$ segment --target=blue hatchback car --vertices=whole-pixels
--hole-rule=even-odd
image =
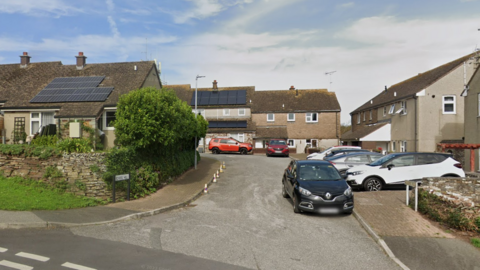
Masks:
[[[292,198],[294,213],[307,212],[312,212],[326,214],[344,213],[348,214],[352,213],[354,206],[354,197],[351,188],[333,165],[326,161],[314,160],[292,160],[285,170],[282,181],[283,185],[282,192],[283,197],[288,198]]]

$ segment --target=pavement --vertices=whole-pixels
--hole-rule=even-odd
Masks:
[[[480,250],[468,243],[455,237],[410,208],[406,206],[406,190],[388,190],[377,192],[355,192],[355,207],[353,215],[364,228],[392,260],[396,262],[402,269],[467,269],[480,270]],[[154,194],[138,200],[113,203],[108,205],[78,209],[50,211],[0,211],[0,229],[11,228],[48,228],[86,226],[119,222],[158,214],[178,208],[187,206],[204,193],[205,184],[210,185],[213,180],[213,175],[221,167],[221,162],[215,159],[208,158],[208,154],[202,154],[202,158],[195,169],[191,169],[177,179]],[[290,154],[291,158],[298,159],[304,159],[306,154]],[[227,171],[230,164],[226,164]]]

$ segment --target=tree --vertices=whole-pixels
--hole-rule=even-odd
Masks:
[[[347,132],[351,130],[351,124],[349,123],[342,123],[341,126],[341,135],[342,135]]]
[[[116,139],[118,144],[135,148],[139,151],[144,151],[148,152],[193,150],[195,136],[201,138],[205,136],[208,126],[208,122],[201,117],[195,117],[190,106],[178,98],[172,90],[166,89],[158,89],[151,87],[133,90],[127,94],[121,96],[117,105],[116,118],[114,123]]]

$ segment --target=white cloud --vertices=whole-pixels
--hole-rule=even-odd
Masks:
[[[112,17],[113,16],[109,16],[107,17],[108,19],[108,23],[109,21],[110,28],[115,38],[116,36],[116,38],[120,37],[120,34],[117,27],[115,22]]]
[[[113,0],[106,0],[107,7],[108,11],[113,12],[115,8],[115,3],[114,5]]]
[[[14,1],[2,1],[0,4],[0,13],[8,13],[12,14],[15,13],[25,14],[33,16],[45,16],[49,15],[60,16],[67,16],[76,13],[82,12],[82,10],[68,4],[62,0],[16,0]]]
[[[342,4],[339,6],[342,8],[351,8],[355,6],[355,3],[353,2],[350,2]]]

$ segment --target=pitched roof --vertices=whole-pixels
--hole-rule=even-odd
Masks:
[[[251,132],[255,131],[256,127],[255,123],[250,119],[234,119],[230,118],[226,119],[219,118],[214,121],[234,121],[247,122],[247,127],[245,128],[208,128],[207,132],[210,133],[235,133],[242,132],[240,133],[247,132]]]
[[[236,86],[234,87],[218,87],[218,91],[246,90],[246,104],[236,105],[197,105],[198,108],[214,108],[245,107],[250,107],[250,100],[252,100],[255,93],[255,86]],[[173,89],[176,93],[178,97],[182,100],[186,102],[190,105],[193,96],[195,92],[195,88],[193,88],[188,84],[183,84],[179,85],[165,85],[164,88]],[[207,91],[211,92],[213,88],[197,88],[197,96],[199,91]]]
[[[334,111],[340,112],[341,111],[339,103],[334,92],[329,92],[325,89],[304,89],[302,90],[285,90],[263,91],[256,91],[253,99],[252,100],[252,113],[271,113],[294,112],[311,112]]]
[[[20,68],[20,64],[12,64],[0,65],[0,99],[6,101],[3,109],[18,109],[22,108],[26,109],[45,108],[47,107],[60,109],[57,117],[93,117],[99,114],[104,106],[115,106],[119,99],[120,95],[127,93],[132,90],[142,87],[148,75],[152,69],[156,69],[154,61],[142,61],[140,62],[106,63],[100,64],[87,64],[82,70],[77,70],[76,65],[64,65],[60,62],[47,62],[31,63],[25,68]],[[99,86],[112,86],[115,88],[105,102],[74,102],[52,103],[30,103],[29,101],[34,97],[47,85],[55,78],[60,77],[82,77],[85,76],[106,76]]]
[[[423,73],[391,86],[387,91],[383,91],[367,102],[350,113],[352,114],[380,106],[383,106],[387,104],[413,96],[427,87],[431,85],[473,56],[473,53],[460,58]]]
[[[350,130],[341,135],[341,140],[348,140],[346,141],[352,140],[356,141],[368,135],[386,125],[390,123],[388,122],[378,124],[374,125],[366,126],[353,132]]]
[[[264,126],[260,127],[257,127],[255,138],[288,138],[288,134],[286,126]]]

